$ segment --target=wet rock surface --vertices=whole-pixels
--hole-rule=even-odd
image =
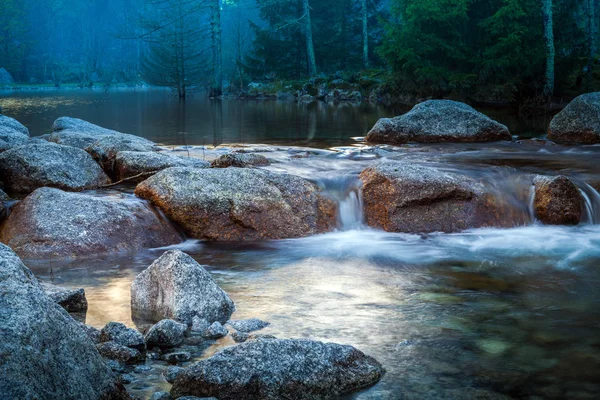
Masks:
[[[136,277],[131,287],[131,303],[133,315],[137,318],[158,321],[164,319],[173,319],[191,326],[194,317],[199,317],[212,323],[216,321],[225,323],[236,308],[229,297],[217,284],[206,270],[188,255],[180,251],[176,250],[166,252],[150,266]]]
[[[600,143],[600,92],[597,92],[580,95],[572,101],[560,112],[553,118],[550,124],[548,134],[548,139],[558,143],[568,143],[589,144]]]
[[[223,350],[208,359],[200,361],[187,368],[176,378],[171,393],[175,398],[187,395],[203,396],[215,396],[222,400],[245,398],[246,399],[318,399],[329,398],[352,392],[376,383],[384,373],[383,367],[376,361],[353,347],[307,340],[256,340],[244,344]]]
[[[143,175],[133,181],[138,183],[148,178],[152,174],[168,168],[175,167],[207,168],[211,165],[206,161],[191,157],[178,156],[164,152],[143,152],[121,151],[115,156],[114,168],[115,180],[117,181]]]
[[[390,161],[384,161],[368,168],[359,175],[363,185],[364,210],[366,223],[370,226],[392,232],[422,233],[437,232],[456,232],[467,229],[487,226],[500,227],[509,227],[525,223],[529,218],[525,212],[504,203],[503,199],[487,192],[481,184],[468,176],[442,171],[432,167],[409,163]]]
[[[146,204],[136,199],[117,196],[100,197],[86,194],[70,193],[50,188],[40,188],[27,197],[14,208],[0,231],[0,238],[3,243],[7,244],[23,257],[27,258],[70,257],[89,257],[93,255],[132,251],[174,244],[181,241],[181,237],[172,225],[161,217]]]
[[[56,120],[53,125],[51,134],[46,139],[51,142],[76,147],[81,149],[85,149],[103,137],[118,135],[122,133],[101,127],[80,119],[68,117],[61,117]]]
[[[580,223],[582,219],[583,209],[583,198],[575,184],[565,176],[551,177],[537,175],[534,180],[535,189],[534,208],[536,218],[544,224],[553,225],[576,225]]]
[[[13,147],[26,144],[30,139],[29,130],[15,119],[5,116],[0,114],[0,152],[7,150]]]
[[[379,120],[367,135],[366,140],[372,143],[378,143],[401,144],[414,142],[421,143],[454,142],[483,142],[505,140],[510,141],[512,138],[507,127],[493,120],[469,106],[463,103],[447,100],[431,100],[419,104],[406,114],[393,118],[383,118]]]
[[[0,176],[7,190],[13,193],[28,194],[41,187],[53,187],[69,191],[78,191],[96,188],[111,181],[108,177],[88,153],[80,149],[46,142],[18,146],[0,154]]]
[[[119,152],[134,152],[147,153],[161,150],[154,143],[146,139],[137,136],[126,134],[119,134],[117,135],[111,135],[103,137],[93,143],[85,149],[102,167],[109,176],[116,178],[117,173],[115,169],[115,161]]]
[[[74,289],[65,288],[42,282],[40,284],[47,296],[53,301],[61,306],[68,312],[87,312],[88,304],[85,294],[84,288]]]
[[[270,164],[269,160],[264,156],[259,154],[245,153],[232,153],[223,155],[218,158],[211,163],[211,167],[216,168],[227,168],[231,167],[246,168],[258,166],[266,166]]]
[[[186,168],[171,168],[157,174],[137,186],[135,194],[149,200],[164,211],[166,215],[183,227],[186,232],[195,238],[219,241],[249,241],[265,239],[277,239],[307,236],[332,230],[336,225],[335,215],[336,207],[334,202],[320,194],[314,184],[296,176],[255,169],[228,168],[203,170]]]
[[[123,387],[105,364],[90,340],[76,322],[63,309],[48,298],[31,272],[9,248],[0,244],[0,325],[2,329],[0,345],[0,352],[2,359],[0,366],[0,391],[2,397],[14,399],[41,399],[129,399]]]
[[[151,348],[155,346],[162,347],[172,347],[180,345],[183,342],[187,328],[187,325],[179,323],[176,321],[167,319],[159,322],[151,327],[146,334],[144,338],[148,347]]]

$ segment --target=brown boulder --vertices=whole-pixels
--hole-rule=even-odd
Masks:
[[[296,176],[274,173],[266,170],[233,168],[217,169],[171,168],[160,172],[137,186],[135,194],[149,200],[164,211],[166,215],[179,224],[194,238],[221,241],[245,241],[301,237],[329,231],[336,226],[336,207],[333,201],[321,195],[315,185],[306,180]]]
[[[576,185],[564,176],[553,177],[537,176],[534,180],[535,189],[534,208],[535,215],[538,220],[545,224],[552,225],[576,225],[580,223],[583,215],[583,198]]]
[[[456,232],[467,229],[487,226],[508,227],[524,224],[528,220],[527,211],[513,207],[501,198],[486,190],[484,185],[467,176],[443,171],[431,167],[400,162],[387,161],[369,167],[360,174],[363,187],[364,210],[366,223],[370,226],[392,232],[422,233],[437,232]]]

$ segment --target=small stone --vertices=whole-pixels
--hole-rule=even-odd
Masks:
[[[105,362],[113,372],[124,373],[126,370],[126,366],[122,363],[118,361],[109,359],[105,359]]]
[[[171,400],[173,399],[169,392],[155,392],[150,398],[150,400]]]
[[[167,362],[173,364],[174,364],[191,360],[191,355],[189,352],[185,351],[181,351],[179,352],[175,352],[166,354],[162,356],[162,359]]]
[[[132,375],[128,374],[123,374],[122,373],[121,378],[122,383],[127,384],[128,384],[132,383],[135,379]]]
[[[145,365],[143,365],[135,367],[134,372],[139,374],[144,373],[146,373],[152,371],[153,368],[149,366]]]
[[[266,166],[270,164],[269,160],[265,156],[257,154],[239,153],[232,153],[223,155],[211,163],[211,168],[227,168],[232,167],[245,168],[257,166]]]
[[[146,352],[146,344],[143,335],[138,331],[131,328],[127,328],[124,324],[116,322],[109,322],[101,331],[100,341],[103,342],[112,341],[120,345],[135,349],[141,352]]]
[[[228,321],[228,324],[238,331],[247,333],[260,330],[270,325],[270,323],[261,320],[256,318],[250,318],[252,319],[240,320],[234,320]]]
[[[83,312],[87,311],[88,305],[84,290],[83,288],[77,289],[72,289],[56,286],[45,282],[41,282],[42,289],[51,299],[62,307],[68,312],[72,313]]]
[[[97,345],[97,349],[101,356],[113,360],[118,361],[125,364],[134,364],[140,362],[144,360],[143,356],[138,350],[124,346],[112,341],[107,341],[109,342],[104,342]]]
[[[155,346],[164,347],[174,347],[179,345],[183,342],[185,333],[187,329],[187,325],[179,323],[173,320],[165,319],[152,326],[145,335],[145,339],[147,346],[151,348]]]
[[[216,320],[204,333],[204,337],[212,339],[216,339],[224,337],[227,335],[229,331],[225,328],[217,321]]]
[[[192,331],[197,332],[205,332],[210,326],[211,325],[209,321],[205,319],[198,316],[194,316],[192,320]]]
[[[169,366],[163,374],[167,382],[172,384],[180,373],[185,370],[184,369],[184,368],[176,366]]]
[[[242,343],[248,340],[250,336],[248,333],[234,331],[231,335],[233,339],[236,343]]]

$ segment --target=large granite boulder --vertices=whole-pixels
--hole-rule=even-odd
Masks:
[[[139,251],[145,248],[153,248],[179,243],[182,239],[174,227],[147,204],[135,198],[123,195],[96,196],[77,193],[70,193],[51,188],[40,188],[16,205],[0,230],[0,241],[8,245],[24,258],[79,257],[87,257],[102,254]]]
[[[26,144],[30,138],[28,129],[20,123],[14,119],[0,114],[0,152],[7,150],[15,146]]]
[[[478,227],[510,227],[527,223],[529,219],[526,209],[519,209],[506,202],[502,197],[489,193],[482,184],[467,176],[444,171],[431,167],[403,162],[385,161],[365,169],[360,175],[363,186],[364,213],[366,222],[369,226],[392,232],[421,233],[440,232],[455,232]]]
[[[99,355],[93,343],[75,320],[64,310],[45,295],[37,280],[31,272],[9,248],[0,244],[0,397],[4,399],[37,399],[41,400],[68,399],[78,400],[83,399],[129,399],[125,390]]]
[[[247,153],[232,153],[223,155],[216,159],[211,163],[211,167],[216,168],[227,168],[232,167],[245,168],[261,166],[266,166],[270,164],[269,160],[264,156],[259,154]]]
[[[366,138],[367,142],[376,143],[401,144],[413,142],[422,143],[452,142],[483,142],[505,140],[510,141],[512,138],[507,127],[493,120],[464,103],[447,100],[431,100],[419,104],[406,114],[393,118],[383,118],[378,121],[368,134]]]
[[[10,192],[24,194],[28,194],[41,187],[53,187],[69,191],[78,191],[96,188],[111,181],[90,155],[83,150],[77,148],[50,143],[39,143],[15,147],[0,154],[0,177],[3,181],[6,189]]]
[[[153,142],[137,136],[126,134],[119,134],[117,135],[112,135],[101,138],[89,146],[85,149],[102,167],[107,174],[114,178],[116,177],[115,164],[115,160],[118,153],[126,151],[131,152],[140,152],[144,153],[158,151],[159,149]]]
[[[88,307],[88,303],[86,298],[84,288],[72,289],[56,286],[46,282],[40,282],[41,287],[49,298],[69,312],[75,313],[86,312]]]
[[[88,147],[100,139],[107,136],[119,135],[122,133],[101,127],[80,119],[68,117],[61,117],[55,121],[52,128],[52,132],[47,138],[47,140],[60,144],[76,147],[83,149]]]
[[[116,154],[114,165],[114,174],[116,182],[138,176],[135,182],[139,183],[154,174],[162,170],[173,167],[209,168],[210,164],[206,161],[191,157],[185,157],[168,154],[164,152],[144,152],[122,151]]]
[[[138,185],[135,194],[149,200],[164,211],[166,215],[179,224],[194,238],[219,241],[251,241],[265,239],[277,239],[307,236],[328,231],[336,227],[336,206],[334,202],[320,194],[316,186],[303,178],[256,169],[243,169],[237,168],[215,169],[171,168],[157,174]]]
[[[165,319],[172,319],[191,326],[195,316],[206,320],[211,323],[215,321],[225,323],[235,310],[234,303],[229,297],[218,285],[204,268],[188,255],[180,251],[167,251],[136,277],[131,287],[131,299],[132,313],[137,319],[144,320],[159,321]]]
[[[551,121],[548,134],[548,139],[558,143],[568,143],[589,144],[600,143],[600,92],[596,92],[580,95],[572,101],[560,112]]]
[[[583,204],[584,200],[577,186],[565,176],[550,177],[546,176],[536,176],[534,179],[535,192],[534,203],[534,212],[537,219],[544,224],[553,225],[576,225],[581,222],[583,214]]]
[[[350,346],[306,340],[259,339],[223,350],[208,359],[197,362],[180,373],[175,380],[171,393],[176,398],[189,395],[201,397],[214,396],[222,400],[244,399],[249,400],[289,399],[300,400],[313,400],[331,398],[356,391],[374,384],[380,380],[384,373],[383,367],[373,358]]]

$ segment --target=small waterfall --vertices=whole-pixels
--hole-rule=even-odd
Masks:
[[[339,209],[338,218],[338,222],[340,229],[344,231],[358,229],[363,226],[364,221],[363,210],[363,203],[361,185],[361,181],[355,176],[346,175],[327,179],[321,179],[316,183],[332,198],[338,202]]]
[[[590,185],[586,183],[582,183],[579,189],[581,194],[584,199],[585,215],[585,222],[592,224],[600,224],[600,194]]]
[[[533,223],[535,223],[537,219],[536,217],[535,208],[535,198],[536,190],[535,185],[530,186],[529,196],[528,211],[530,215],[531,221]]]

